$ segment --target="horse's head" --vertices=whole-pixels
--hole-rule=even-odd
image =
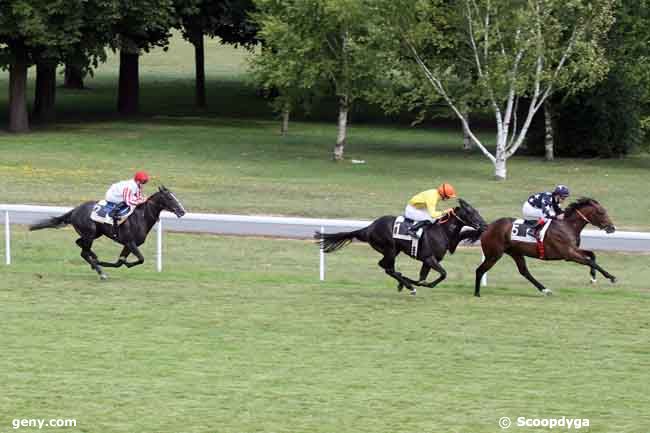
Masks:
[[[457,219],[459,219],[465,226],[469,226],[477,230],[484,230],[487,226],[487,224],[477,210],[473,208],[470,204],[461,198],[459,198],[458,201],[460,205],[454,209],[454,213]]]
[[[156,195],[158,196],[158,200],[163,209],[173,213],[179,218],[183,216],[186,212],[185,209],[181,203],[171,191],[164,186],[160,186],[159,191]]]
[[[565,212],[565,219],[572,219],[570,218],[580,219],[601,229],[604,230],[608,233],[613,233],[616,229],[613,223],[609,217],[604,207],[594,199],[586,198],[580,198],[580,199],[568,206]]]

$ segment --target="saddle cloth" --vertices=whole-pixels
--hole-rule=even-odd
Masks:
[[[396,239],[411,241],[411,246],[410,255],[417,258],[419,243],[421,237],[423,232],[423,228],[418,229],[417,233],[418,237],[414,237],[407,234],[408,229],[412,227],[416,222],[403,216],[398,216],[395,221],[393,228],[393,238]]]
[[[113,218],[109,216],[110,213],[114,208],[117,204],[113,203],[110,203],[105,200],[102,200],[96,203],[91,213],[90,217],[93,221],[110,225],[113,225]],[[135,208],[133,207],[126,207],[119,212],[118,219],[118,225],[121,225],[133,212]]]
[[[511,235],[511,240],[522,242],[537,243],[537,239],[532,235],[533,228],[537,225],[537,220],[532,220],[516,219],[513,223]],[[550,219],[545,222],[544,226],[540,232],[540,242],[544,240],[546,233],[552,221]]]

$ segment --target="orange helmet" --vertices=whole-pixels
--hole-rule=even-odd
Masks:
[[[440,195],[443,199],[455,198],[457,197],[456,192],[453,186],[447,183],[443,183],[438,187],[438,191]]]

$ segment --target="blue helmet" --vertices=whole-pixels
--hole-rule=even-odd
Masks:
[[[567,186],[563,185],[557,185],[553,191],[553,194],[556,195],[560,196],[562,198],[567,198],[570,194],[569,188]]]

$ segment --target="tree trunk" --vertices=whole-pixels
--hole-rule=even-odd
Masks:
[[[33,111],[33,120],[39,122],[45,123],[53,121],[55,117],[56,76],[56,62],[46,61],[42,61],[37,64],[37,72],[35,90],[35,95]]]
[[[334,149],[333,155],[333,159],[336,161],[343,160],[344,150],[346,142],[347,131],[348,109],[348,100],[347,95],[339,98],[338,132],[336,145]]]
[[[495,179],[499,181],[506,180],[507,176],[507,169],[506,165],[507,159],[506,150],[507,136],[507,132],[503,131],[497,134],[497,143],[495,151],[495,159],[494,163],[495,169]]]
[[[70,89],[84,89],[84,75],[81,67],[71,64],[65,64],[64,83],[63,87]]]
[[[21,44],[11,48],[15,56],[13,63],[10,64],[9,101],[9,131],[14,133],[29,132],[29,124],[26,99],[28,62],[26,48]]]
[[[287,135],[288,133],[290,114],[290,110],[288,104],[284,107],[282,114],[281,133],[282,137],[283,136]]]
[[[554,161],[554,139],[553,135],[552,114],[552,110],[550,104],[547,99],[543,104],[544,109],[545,127],[545,157],[546,161]]]
[[[198,108],[205,108],[207,105],[205,83],[205,68],[204,45],[204,37],[203,32],[199,30],[193,39],[193,43],[195,50],[195,103]]]
[[[462,123],[463,131],[463,150],[468,151],[472,150],[472,143],[468,128],[463,124]],[[462,113],[462,114],[466,120],[468,125],[470,121],[469,116],[469,111],[465,108]]]
[[[120,50],[120,57],[119,83],[118,94],[118,113],[125,115],[133,115],[138,113],[139,109],[139,54],[126,52],[125,50]]]

